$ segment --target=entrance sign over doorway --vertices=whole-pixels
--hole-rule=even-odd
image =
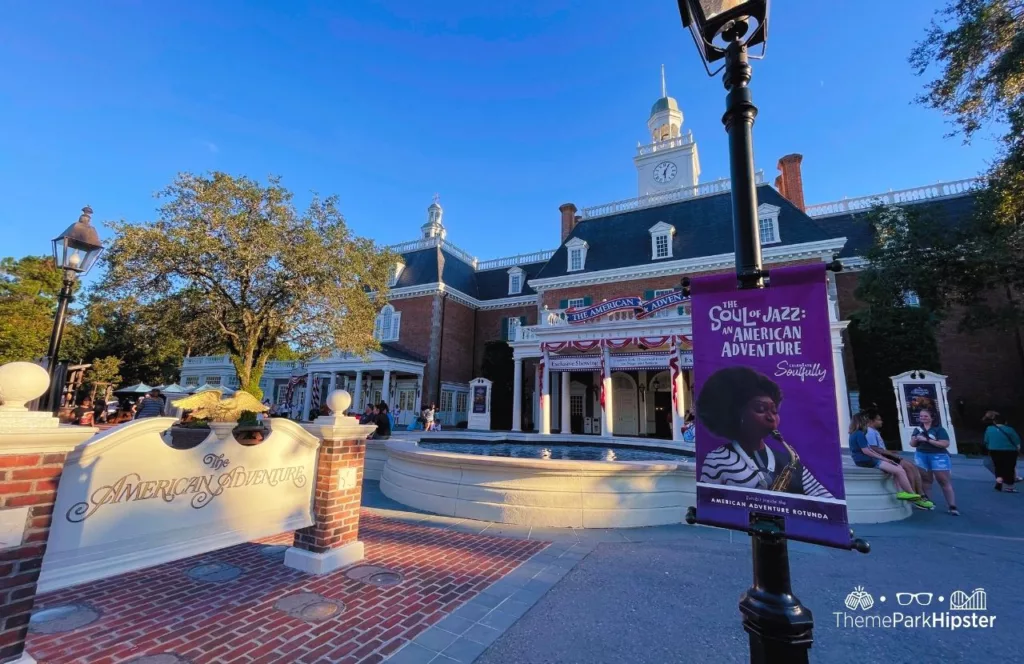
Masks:
[[[736,290],[736,277],[731,274],[695,279],[692,286],[697,420],[697,513],[699,522],[747,530],[753,513],[777,518],[788,538],[850,548],[850,540],[843,477],[824,264],[771,270],[771,287],[760,289]]]

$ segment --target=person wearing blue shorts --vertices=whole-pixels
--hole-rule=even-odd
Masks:
[[[927,500],[933,480],[938,482],[948,506],[949,515],[959,516],[951,479],[951,458],[948,452],[949,434],[940,426],[933,426],[934,416],[930,410],[925,409],[918,412],[919,427],[915,428],[911,435],[910,445],[915,448],[914,463],[921,471],[924,495]]]

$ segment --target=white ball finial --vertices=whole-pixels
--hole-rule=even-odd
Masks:
[[[346,390],[340,389],[336,389],[329,394],[326,401],[328,406],[334,415],[342,415],[348,410],[352,403],[352,397]]]
[[[50,383],[47,371],[39,365],[27,362],[14,362],[0,366],[0,399],[3,403],[0,410],[7,411],[27,411],[25,404],[43,395],[49,387]]]

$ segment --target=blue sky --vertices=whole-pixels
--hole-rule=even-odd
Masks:
[[[279,173],[304,206],[310,191],[340,195],[342,209],[354,230],[386,244],[416,238],[434,192],[440,193],[450,240],[483,259],[557,246],[560,203],[591,205],[637,196],[633,154],[660,88],[659,66],[666,64],[669,93],[678,100],[699,147],[704,181],[728,175],[727,142],[720,120],[725,100],[721,80],[707,77],[672,0],[456,1],[120,1],[5,3],[0,46],[0,256],[42,253],[88,202],[97,220],[154,218],[156,202],[151,196],[181,171],[219,170],[256,177]],[[964,147],[938,113],[911,103],[924,81],[913,76],[906,58],[940,1],[790,1],[773,3],[767,59],[754,63],[753,94],[760,111],[755,130],[755,162],[774,180],[778,156],[804,153],[804,182],[808,204],[970,177],[985,169],[996,144],[985,136]]]

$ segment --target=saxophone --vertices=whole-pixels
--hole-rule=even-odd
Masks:
[[[790,461],[782,471],[775,478],[770,487],[771,491],[785,492],[788,488],[791,480],[792,474],[796,469],[800,462],[800,458],[796,452],[784,439],[779,430],[773,430],[770,435],[777,441],[782,444],[791,457]]]

